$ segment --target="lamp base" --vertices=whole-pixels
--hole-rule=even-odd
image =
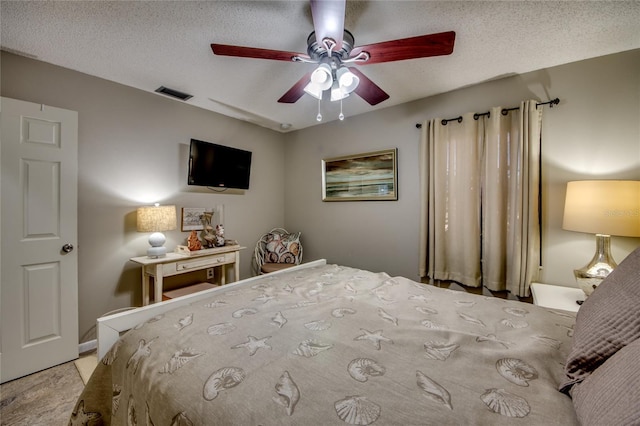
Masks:
[[[600,284],[617,266],[610,253],[610,235],[596,234],[596,251],[594,256],[590,262],[582,268],[574,270],[574,275],[579,286],[588,298]]]
[[[164,246],[166,239],[164,235],[160,232],[156,232],[150,235],[148,242],[152,246],[147,249],[147,256],[151,258],[157,258],[166,256],[167,250]]]
[[[147,256],[150,258],[156,258],[165,257],[167,252],[167,251],[166,247],[162,246],[160,247],[151,247],[147,249]]]

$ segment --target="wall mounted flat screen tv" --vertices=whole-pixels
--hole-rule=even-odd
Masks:
[[[192,185],[219,188],[249,189],[252,152],[199,140],[191,139],[188,172],[188,185]]]

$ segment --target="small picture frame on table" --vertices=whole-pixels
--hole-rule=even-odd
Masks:
[[[199,208],[195,208],[184,207],[182,210],[181,231],[203,230],[204,226],[202,218],[205,212],[213,212],[213,209]]]

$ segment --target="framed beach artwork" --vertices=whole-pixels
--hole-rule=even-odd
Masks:
[[[358,201],[365,200],[370,201],[398,200],[397,181],[397,148],[393,149],[326,159],[322,160],[322,201]]]
[[[205,212],[213,215],[213,209],[209,208],[191,208],[183,207],[182,212],[181,231],[202,230],[204,229],[204,225],[202,219]]]

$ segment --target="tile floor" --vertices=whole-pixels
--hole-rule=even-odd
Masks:
[[[83,389],[84,385],[73,361],[71,361],[25,377],[4,383],[0,387],[0,425],[58,426],[67,425],[76,401]]]

